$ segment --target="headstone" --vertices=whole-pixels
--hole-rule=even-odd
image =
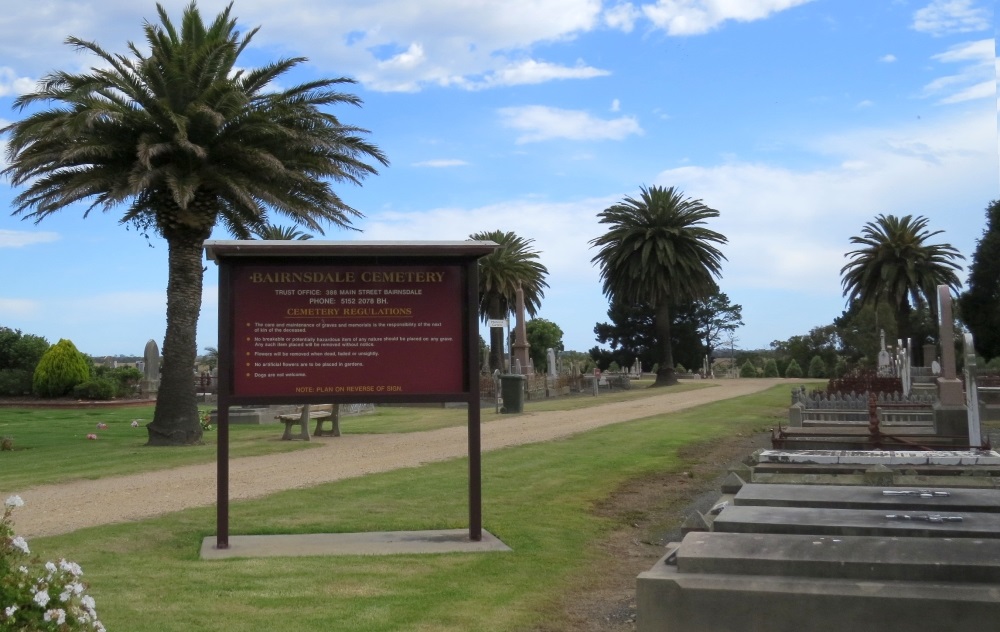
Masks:
[[[881,329],[880,336],[880,350],[877,355],[878,369],[878,374],[881,376],[886,376],[891,374],[891,358],[889,353],[887,350],[885,340],[885,331]]]
[[[978,391],[976,379],[977,375],[977,363],[972,333],[965,333],[963,338],[964,348],[964,368],[966,388],[966,404],[968,411],[968,422],[970,446],[981,447],[983,443],[980,421]]]
[[[524,295],[523,288],[519,285],[516,291],[515,298],[515,322],[514,341],[511,345],[512,356],[519,361],[520,367],[528,368],[530,344],[527,342],[526,333]],[[519,368],[518,374],[521,373]]]
[[[941,363],[941,376],[937,381],[939,393],[939,400],[942,406],[964,406],[964,399],[961,381],[957,377],[957,370],[955,354],[952,302],[950,288],[946,285],[938,285],[940,327],[939,340]]]
[[[145,345],[143,356],[143,369],[144,377],[140,384],[140,392],[142,397],[149,399],[153,398],[157,395],[160,379],[160,359],[158,347],[155,341],[151,339]]]
[[[548,369],[547,373],[549,377],[556,377],[557,373],[556,360],[555,352],[553,348],[548,348],[546,354],[547,352],[547,363]]]

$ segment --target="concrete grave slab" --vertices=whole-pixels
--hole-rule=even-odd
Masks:
[[[713,532],[754,533],[920,537],[945,537],[1000,538],[1000,514],[943,511],[937,512],[919,512],[895,511],[889,507],[879,510],[866,510],[811,508],[762,507],[732,505],[723,510],[712,523]],[[938,514],[943,518],[940,522],[929,518]]]
[[[870,487],[834,485],[752,484],[743,485],[733,499],[733,504],[742,506],[807,507],[845,509],[885,509],[888,514],[904,510],[931,512],[975,512],[1000,513],[1000,494],[996,490],[936,487],[932,488],[892,487],[882,486]]]

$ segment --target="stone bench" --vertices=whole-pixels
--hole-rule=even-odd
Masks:
[[[298,407],[295,412],[280,415],[276,418],[286,426],[281,439],[285,440],[300,439],[310,441],[308,425],[311,420],[316,420],[316,426],[312,436],[340,436],[339,417],[339,404],[324,404]],[[323,429],[323,424],[329,420],[332,427],[328,430]],[[294,425],[299,425],[300,429],[296,435],[291,432]]]

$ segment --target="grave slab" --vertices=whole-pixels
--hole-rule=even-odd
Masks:
[[[725,508],[715,519],[712,526],[713,531],[735,533],[755,533],[918,537],[1000,538],[1000,514],[943,511],[939,512],[923,512],[895,511],[890,508],[871,510],[810,508],[764,507],[731,505]],[[928,518],[938,514],[945,518],[939,522]]]
[[[677,549],[676,564],[678,572],[739,575],[765,575],[870,580],[914,581],[993,583],[1000,585],[1000,540],[965,538],[920,538],[790,535],[702,532],[688,534]]]
[[[889,451],[869,450],[763,450],[758,453],[757,459],[759,463],[781,463],[848,464],[871,465],[880,464],[888,466],[897,465],[988,465],[993,466],[1000,465],[1000,454],[995,451],[973,450],[936,450],[932,451],[910,450],[893,450]]]
[[[651,570],[638,575],[636,594],[638,632],[943,632],[981,632],[995,628],[1000,616],[1000,587],[996,584],[838,579],[690,573],[682,573],[661,560]]]
[[[770,484],[751,483],[743,485],[733,499],[733,504],[742,506],[807,507],[845,509],[886,509],[887,514],[905,510],[929,512],[975,512],[1000,513],[1000,494],[995,490],[935,487],[931,488],[904,487],[821,485]]]

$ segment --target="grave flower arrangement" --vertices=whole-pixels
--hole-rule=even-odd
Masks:
[[[209,412],[202,412],[200,419],[200,423],[203,431],[212,431],[213,429],[211,423],[211,417]]]
[[[78,564],[62,559],[57,562],[48,561],[43,564],[37,557],[32,557],[26,539],[15,535],[11,523],[11,515],[14,509],[25,504],[19,496],[11,496],[5,501],[3,516],[0,520],[0,629],[54,632],[104,632],[105,628],[97,616],[94,599],[86,592],[87,586],[79,580],[83,573]]]

